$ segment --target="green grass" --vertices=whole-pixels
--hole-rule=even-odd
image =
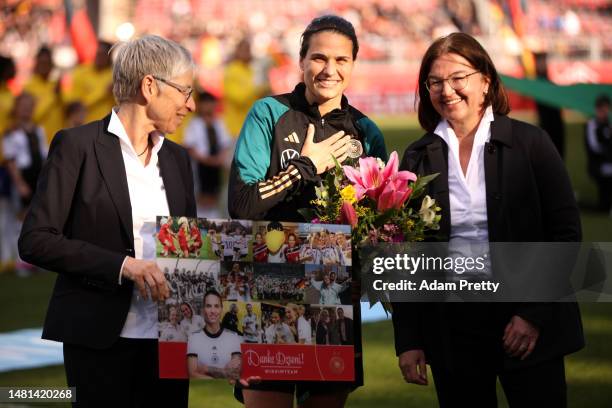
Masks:
[[[392,327],[389,321],[363,325],[365,386],[352,393],[347,406],[352,408],[387,407],[407,407],[411,406],[432,407],[436,406],[435,391],[433,385],[425,387],[405,384],[397,367],[397,360],[394,353]],[[585,349],[567,358],[566,363],[569,403],[569,407],[608,407],[612,396],[612,353],[609,346],[612,335],[612,304],[584,304],[582,307],[587,344]],[[242,406],[233,400],[231,387],[222,381],[192,381],[190,392],[190,406],[211,408],[220,407],[229,408]],[[16,385],[25,386],[65,386],[64,369],[60,366],[0,373],[0,386]],[[500,390],[500,406],[505,406]],[[1,277],[0,282],[4,282],[7,277]],[[41,279],[38,284],[45,283]]]
[[[364,407],[406,407],[410,406],[433,407],[437,406],[433,385],[422,387],[404,383],[397,367],[397,360],[394,354],[392,328],[389,321],[364,325],[363,335],[364,349],[365,386],[351,394],[347,406],[353,408]],[[568,357],[566,363],[569,403],[569,407],[609,407],[612,396],[612,304],[582,304],[582,308],[587,347],[583,350]],[[24,279],[6,274],[0,276],[0,333],[20,328],[41,326],[54,279],[54,274],[40,274]],[[567,153],[566,162],[580,205],[587,208],[595,203],[596,189],[586,172],[586,157],[584,151],[582,124],[572,116],[567,128]],[[231,387],[222,381],[192,381],[190,393],[190,407],[241,407],[232,397]],[[422,134],[414,117],[385,117],[377,120],[383,129],[389,152],[396,150],[401,157],[406,146]],[[0,373],[0,386],[15,385],[61,386],[66,384],[62,367],[46,367],[35,369]],[[609,216],[582,209],[584,239],[588,241],[612,241],[612,220]],[[500,391],[500,406],[506,406]],[[521,119],[533,120],[529,115]],[[58,408],[63,405],[53,404]]]

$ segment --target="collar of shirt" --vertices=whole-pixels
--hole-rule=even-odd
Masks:
[[[107,130],[119,138],[122,148],[125,149],[138,158],[138,154],[135,150],[131,142],[123,125],[114,109],[111,109],[111,116]],[[152,157],[156,157],[163,144],[164,138],[162,132],[155,131],[150,134],[153,144],[152,153]]]
[[[459,141],[454,131],[446,119],[442,119],[438,124],[434,132],[437,135],[443,139],[455,157],[459,164]],[[485,110],[484,114],[480,122],[475,135],[474,140],[473,148],[479,148],[481,147],[490,140],[490,128],[491,124],[494,120],[494,115],[491,106],[488,106]]]
[[[486,194],[486,185],[484,169],[484,159],[483,155],[485,143],[490,140],[490,133],[491,123],[494,119],[492,108],[488,106],[480,122],[475,135],[471,154],[465,175],[461,167],[459,156],[459,141],[455,133],[446,120],[442,120],[437,127],[435,133],[444,140],[448,147],[448,177],[451,229],[450,242],[465,239],[473,241],[484,242],[488,241]]]

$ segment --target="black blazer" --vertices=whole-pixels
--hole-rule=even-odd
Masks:
[[[62,130],[54,137],[47,160],[41,173],[31,207],[25,219],[19,240],[20,256],[27,262],[58,273],[44,324],[43,338],[100,349],[108,347],[119,337],[129,309],[134,283],[124,278],[120,286],[117,279],[125,256],[134,256],[133,230],[130,199],[125,168],[118,137],[107,132],[110,116],[77,128]],[[192,174],[188,155],[182,147],[166,139],[158,153],[159,163],[171,215],[196,217],[196,212]]]
[[[548,135],[540,128],[496,114],[491,126],[491,141],[485,145],[484,160],[489,241],[494,242],[579,242],[581,238],[580,216],[566,169]],[[476,316],[486,316],[499,323],[503,334],[503,327],[513,315],[518,315],[539,327],[541,336],[532,354],[521,363],[518,359],[506,358],[506,367],[523,366],[576,351],[585,346],[579,310],[576,303],[509,303],[487,304],[486,308],[479,304],[395,303],[393,317],[397,354],[413,349],[424,349],[430,361],[443,356],[449,350],[448,332],[450,325],[468,323]],[[407,148],[400,167],[420,175],[440,173],[428,186],[428,193],[442,208],[440,240],[448,240],[451,227],[448,178],[448,149],[446,143],[437,135],[429,133]]]

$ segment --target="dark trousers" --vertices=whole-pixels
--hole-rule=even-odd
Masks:
[[[130,339],[120,338],[109,349],[96,350],[81,346],[64,344],[64,362],[68,386],[76,388],[76,402],[73,407],[183,407],[188,407],[189,380],[159,379],[158,358],[158,342],[154,339]]]
[[[525,368],[509,370],[503,369],[498,351],[484,348],[480,353],[474,349],[464,352],[454,352],[452,364],[446,364],[440,361],[430,363],[440,407],[445,408],[451,407],[492,408],[497,407],[496,384],[498,376],[510,407],[549,407],[562,408],[567,407],[566,387],[564,363],[563,356]]]

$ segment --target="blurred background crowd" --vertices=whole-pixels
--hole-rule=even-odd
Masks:
[[[358,63],[348,95],[353,105],[371,115],[413,115],[417,72],[424,51],[434,38],[459,30],[475,35],[494,57],[496,66],[505,74],[520,78],[541,77],[560,85],[580,83],[612,83],[612,2],[605,0],[560,0],[508,1],[486,0],[432,0],[425,2],[378,0],[81,0],[3,0],[0,7],[0,270],[14,270],[27,275],[30,267],[19,262],[16,251],[16,239],[22,218],[54,134],[61,128],[75,126],[106,116],[114,104],[111,92],[113,44],[147,33],[156,34],[175,40],[191,50],[197,65],[197,110],[171,138],[190,149],[196,175],[212,175],[198,180],[200,216],[225,217],[223,201],[224,170],[231,159],[233,143],[251,104],[263,95],[290,91],[299,79],[298,58],[300,34],[309,21],[318,15],[331,13],[343,16],[355,25],[360,43]],[[551,135],[563,138],[560,106],[546,106],[514,92],[511,97],[513,110],[529,110],[540,113],[542,121],[552,121]],[[612,170],[602,176],[597,163],[593,179],[603,178],[604,195],[609,195]],[[602,120],[609,118],[609,99],[599,99]],[[599,202],[603,210],[609,211],[609,202]],[[606,141],[596,135],[591,140],[600,144]],[[612,162],[604,151],[602,163]]]

